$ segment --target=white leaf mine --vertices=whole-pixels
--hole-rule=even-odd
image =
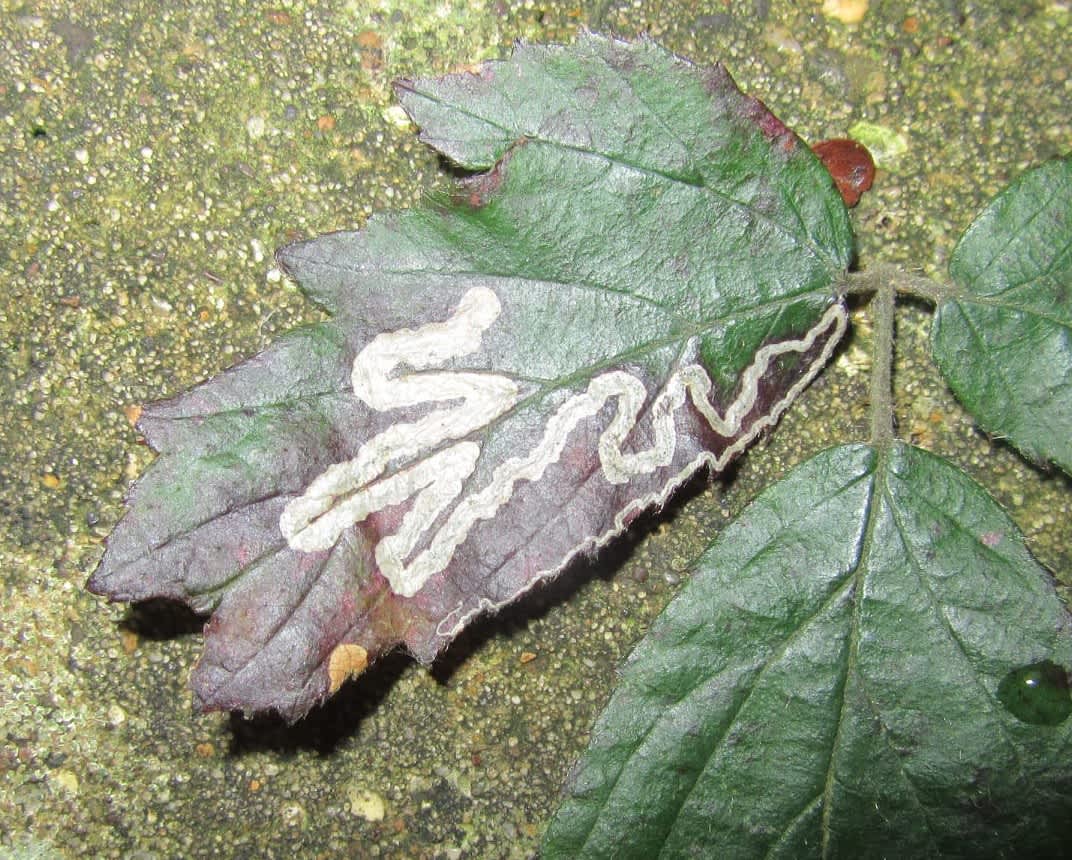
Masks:
[[[847,325],[843,306],[834,303],[803,337],[771,343],[760,349],[742,375],[739,392],[721,416],[710,401],[711,378],[698,363],[679,367],[664,384],[651,407],[652,445],[641,451],[623,450],[649,394],[640,378],[616,369],[593,377],[586,388],[567,399],[548,417],[542,436],[531,449],[498,464],[486,486],[461,498],[463,485],[476,469],[482,446],[466,437],[491,424],[519,401],[520,389],[512,379],[498,374],[431,370],[450,360],[479,352],[484,334],[501,315],[501,303],[493,290],[480,286],[467,291],[448,320],[379,334],[355,357],[351,379],[355,395],[378,412],[429,404],[451,403],[416,420],[393,424],[366,442],[353,459],[330,466],[284,509],[279,526],[292,549],[308,552],[330,549],[345,529],[388,507],[412,501],[395,533],[382,536],[375,549],[377,563],[395,593],[406,597],[416,594],[431,576],[445,569],[478,520],[491,519],[510,500],[519,481],[539,481],[548,466],[558,461],[574,428],[615,399],[617,408],[597,442],[600,468],[607,482],[619,485],[673,463],[678,437],[675,415],[688,400],[718,434],[736,440],[718,456],[706,451],[655,493],[636,500],[616,516],[613,527],[576,550],[604,543],[624,529],[628,513],[660,501],[705,462],[719,471],[763,430],[772,425],[826,361]],[[809,352],[823,336],[825,345],[798,381],[742,434],[742,423],[755,406],[761,380],[779,355]],[[409,558],[427,528],[449,509],[448,515],[420,552]],[[411,463],[388,473],[388,463]]]

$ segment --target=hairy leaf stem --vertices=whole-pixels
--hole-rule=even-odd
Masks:
[[[925,276],[913,274],[894,264],[878,263],[860,271],[850,273],[844,282],[843,293],[855,295],[878,293],[886,284],[896,292],[907,295],[935,304],[957,296],[960,292],[952,285],[939,282]]]
[[[877,285],[871,304],[873,311],[873,351],[870,384],[871,441],[875,446],[886,446],[894,440],[892,381],[892,369],[894,328],[895,286],[891,280],[885,280]]]
[[[864,270],[849,274],[841,286],[844,295],[872,295],[871,306],[873,314],[873,353],[870,383],[871,417],[871,442],[880,446],[889,444],[895,437],[892,386],[892,366],[894,343],[894,315],[896,296],[898,292],[936,305],[957,295],[955,288],[923,276],[911,274],[897,265],[879,263]]]

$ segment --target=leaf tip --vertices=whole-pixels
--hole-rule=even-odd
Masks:
[[[124,587],[122,575],[116,576],[124,568],[115,564],[109,545],[114,537],[114,532],[105,541],[105,553],[95,569],[86,581],[85,586],[86,590],[97,596],[106,598],[110,603],[122,602],[134,599],[129,588]]]
[[[109,593],[104,581],[106,577],[102,576],[102,570],[98,567],[90,576],[87,580],[85,586],[86,590],[97,596],[110,597]]]
[[[295,270],[300,264],[302,256],[299,252],[303,248],[312,240],[299,240],[301,241],[291,242],[278,248],[275,252],[274,257],[276,262],[282,271],[288,276],[296,279]]]

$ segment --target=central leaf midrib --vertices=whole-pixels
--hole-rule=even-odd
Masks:
[[[1064,329],[1072,329],[1072,321],[1062,319],[1032,305],[1025,303],[1021,304],[1004,300],[1000,297],[990,296],[981,296],[970,293],[964,292],[949,297],[946,301],[950,303],[958,303],[962,305],[974,305],[978,307],[992,309],[1008,313],[1019,313],[1026,314]]]
[[[842,687],[842,699],[838,714],[838,722],[826,775],[821,823],[821,857],[830,857],[831,846],[829,839],[833,829],[829,823],[834,813],[833,792],[837,781],[838,753],[843,752],[842,733],[847,705],[844,695],[853,677],[862,685],[863,681],[856,668],[861,641],[862,621],[862,606],[867,577],[873,573],[870,569],[872,553],[876,543],[875,533],[879,527],[879,520],[885,507],[896,527],[895,505],[889,484],[896,449],[901,443],[889,443],[872,446],[875,451],[874,482],[865,513],[866,521],[861,550],[853,577],[855,599],[849,634],[849,649]],[[898,760],[898,772],[909,790],[910,796],[921,813],[925,808],[914,784],[902,764]],[[882,724],[882,717],[874,708],[874,701],[868,696],[873,716]]]
[[[508,282],[521,281],[556,288],[574,288],[597,292],[608,292],[660,310],[677,322],[688,325],[685,333],[659,341],[660,345],[685,337],[697,336],[718,325],[773,308],[788,306],[803,299],[819,296],[834,298],[834,291],[827,292],[825,288],[808,286],[796,291],[757,301],[752,301],[745,307],[730,309],[697,321],[683,318],[673,309],[651,298],[604,285],[577,280],[559,280],[553,277],[535,277],[521,273],[476,268],[446,271],[439,269],[403,268],[395,269],[378,266],[348,266],[335,261],[306,259],[302,261],[305,266],[326,268],[335,271],[361,275],[380,274],[400,276],[426,276],[445,279],[480,277]],[[345,313],[337,313],[333,318],[336,323]],[[832,276],[828,286],[835,282]]]
[[[827,764],[822,794],[819,853],[822,858],[828,858],[830,850],[831,819],[833,812],[833,796],[836,779],[838,752],[842,749],[843,733],[847,705],[845,697],[848,684],[855,669],[858,654],[860,637],[860,607],[867,567],[874,541],[874,534],[876,526],[875,499],[884,486],[884,477],[889,457],[889,445],[878,447],[873,446],[874,458],[869,474],[872,486],[862,513],[864,520],[864,529],[855,566],[846,580],[851,584],[853,599],[844,670],[838,693],[837,719]]]

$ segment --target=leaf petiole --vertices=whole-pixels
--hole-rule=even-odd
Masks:
[[[894,419],[892,397],[892,366],[894,327],[895,288],[891,280],[887,280],[878,286],[871,302],[873,313],[873,351],[870,384],[871,442],[874,446],[884,448],[894,440]]]

